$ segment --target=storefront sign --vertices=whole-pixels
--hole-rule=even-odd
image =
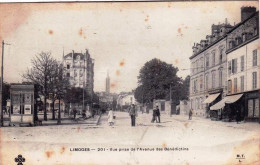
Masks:
[[[20,114],[20,105],[13,105],[13,114]]]
[[[31,105],[24,105],[24,114],[31,114]]]

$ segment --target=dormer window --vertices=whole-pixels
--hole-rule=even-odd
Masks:
[[[243,43],[244,42],[246,41],[246,33],[243,33],[242,36]]]
[[[255,26],[254,31],[254,36],[257,35],[258,31],[257,33],[257,28]]]

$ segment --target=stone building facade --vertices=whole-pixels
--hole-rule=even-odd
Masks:
[[[234,109],[238,109],[241,117],[250,120],[259,120],[259,101],[260,79],[260,73],[259,42],[259,11],[256,12],[256,8],[249,7],[241,9],[241,22],[233,29],[228,33],[227,38],[228,49],[227,50],[228,72],[227,78],[228,84],[228,96],[235,96],[239,95],[241,97],[238,101],[229,106],[232,106],[236,108]]]
[[[200,43],[194,44],[193,48],[193,54],[190,58],[191,62],[191,69],[190,92],[190,105],[194,112],[193,114],[196,116],[207,116],[210,105],[217,101],[226,95],[226,52],[225,54],[226,48],[226,35],[229,30],[233,28],[227,21],[222,24],[215,25],[213,24],[211,28],[211,35],[207,35],[205,40],[201,40]]]
[[[70,53],[64,56],[63,54],[63,64],[66,71],[65,74],[65,76],[69,78],[70,82],[70,84],[72,87],[76,87],[85,88],[89,94],[93,94],[94,82],[94,59],[92,59],[87,49],[85,53],[75,53],[74,50]]]

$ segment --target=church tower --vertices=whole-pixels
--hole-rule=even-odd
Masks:
[[[107,71],[106,85],[106,93],[109,94],[110,92],[110,83],[109,72]]]

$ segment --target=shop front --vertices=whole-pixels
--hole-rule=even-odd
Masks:
[[[211,119],[217,119],[217,112],[215,111],[210,111],[210,108],[208,108],[217,102],[221,99],[220,97],[221,93],[213,93],[215,94],[211,94],[204,100],[203,104],[206,104],[206,110],[207,114],[209,114]]]
[[[260,112],[259,105],[259,90],[255,90],[257,91],[253,91],[247,92],[243,95],[245,95],[245,106],[246,110],[245,115],[245,120],[250,121],[255,121],[260,123],[260,115],[258,114],[260,114],[259,110]]]
[[[225,97],[220,101],[210,107],[210,110],[213,111],[217,111],[219,120],[220,119],[223,119],[223,121],[232,121],[238,119],[239,116],[239,120],[243,120],[245,115],[245,109],[243,105],[244,100],[242,96],[244,95],[242,94],[237,94],[235,95],[230,95]]]

